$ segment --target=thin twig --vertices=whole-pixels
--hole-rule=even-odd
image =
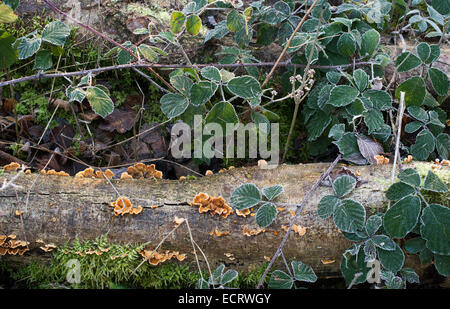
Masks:
[[[391,184],[394,182],[395,172],[396,167],[397,159],[400,161],[399,155],[400,157],[399,150],[400,138],[402,126],[402,121],[403,115],[405,108],[404,102],[405,98],[405,92],[401,91],[403,92],[400,92],[400,102],[398,114],[397,119],[397,134],[396,138],[395,151],[393,164],[391,176]]]
[[[305,204],[310,198],[312,194],[318,187],[322,182],[331,172],[340,160],[342,156],[340,153],[337,157],[325,172],[321,176],[315,184],[311,188],[306,194],[302,202],[298,205],[294,216],[291,220],[290,225],[280,245],[269,263],[256,288],[258,289],[262,287],[264,280],[272,266],[275,260],[279,255],[286,242],[294,224],[295,223]]]

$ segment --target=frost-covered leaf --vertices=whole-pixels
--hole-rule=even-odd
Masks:
[[[161,99],[160,101],[161,105],[161,109],[166,116],[170,118],[172,118],[176,117],[180,115],[186,110],[189,105],[189,100],[184,97],[183,95],[170,93],[169,94],[165,94]]]
[[[309,266],[301,262],[293,261],[292,260],[291,265],[293,270],[294,278],[299,281],[308,282],[316,282],[317,278],[312,268]]]
[[[421,203],[419,198],[415,196],[406,196],[388,209],[384,216],[383,223],[384,228],[387,233],[393,238],[404,238],[416,225],[418,221],[421,209]]]
[[[421,218],[421,225],[420,229],[422,237],[426,240],[426,247],[436,254],[445,255],[450,255],[450,209],[441,205],[435,204],[430,204],[429,206],[424,208]]]
[[[258,225],[262,228],[264,228],[270,225],[276,218],[278,213],[277,209],[273,203],[264,203],[263,205],[258,208],[256,215],[256,221]]]
[[[42,40],[58,46],[62,46],[65,42],[66,38],[70,35],[70,28],[62,22],[60,21],[55,21],[48,24],[47,24],[42,33]]]
[[[114,108],[114,104],[111,99],[105,91],[100,88],[96,86],[88,87],[86,91],[86,97],[91,106],[95,113],[99,115],[103,118],[107,117],[107,116],[113,112]]]
[[[425,179],[423,188],[430,191],[442,193],[447,193],[448,189],[447,185],[442,182],[437,175],[430,170],[429,170],[427,174]]]
[[[273,271],[268,284],[268,288],[271,289],[291,289],[293,285],[293,280],[289,275],[284,272],[279,270],[274,270],[276,271]]]
[[[266,187],[262,189],[262,191],[264,195],[267,199],[271,201],[273,200],[283,193],[284,191],[283,187],[280,185],[273,185],[275,186]]]
[[[337,197],[341,198],[344,196],[349,194],[356,186],[356,179],[353,177],[347,175],[343,175],[336,178],[333,183],[333,188],[335,192]]]
[[[338,198],[332,195],[325,195],[320,201],[318,205],[318,216],[322,219],[326,219],[330,217],[334,212],[337,206],[339,205],[340,201]]]
[[[333,215],[333,219],[337,227],[341,230],[345,232],[353,233],[364,228],[365,214],[366,214],[365,209],[361,204],[353,200],[349,199],[345,199],[337,206]]]
[[[260,191],[255,185],[251,183],[247,183],[240,186],[234,190],[230,198],[231,202],[233,208],[237,210],[242,210],[250,208],[256,206],[260,202],[262,197]]]

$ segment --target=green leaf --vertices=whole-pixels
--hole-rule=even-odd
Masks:
[[[433,44],[435,45],[430,45],[430,55],[425,62],[426,64],[430,64],[435,61],[440,57],[440,49],[439,44]]]
[[[293,271],[294,278],[299,281],[310,282],[315,282],[317,281],[317,277],[311,267],[301,262],[293,261],[292,260],[291,264]]]
[[[355,156],[358,157],[358,155],[366,162],[361,164],[365,164],[367,161],[361,156],[357,142],[356,134],[348,132],[342,136],[342,138],[337,141],[333,142],[333,143],[337,145],[341,154],[342,154],[344,159],[353,162]]]
[[[214,105],[212,109],[207,114],[205,119],[206,123],[218,123],[222,128],[224,135],[231,132],[227,132],[226,129],[227,124],[234,124],[238,123],[239,119],[235,110],[232,104],[228,102],[221,102]]]
[[[35,61],[33,69],[36,70],[47,70],[52,67],[53,64],[52,59],[52,55],[51,51],[47,50],[42,50],[38,52],[37,53],[35,57]]]
[[[86,93],[86,97],[90,104],[94,112],[99,115],[103,118],[105,118],[114,111],[114,104],[110,97],[109,97],[107,93],[100,88],[95,86],[87,87]]]
[[[349,199],[345,199],[337,206],[333,215],[333,219],[337,227],[341,230],[345,232],[353,233],[364,228],[365,214],[366,214],[365,209],[361,204],[353,200]]]
[[[397,273],[402,268],[404,263],[405,257],[400,247],[396,244],[396,249],[393,251],[384,250],[380,248],[377,248],[378,257],[380,262],[383,267],[384,268],[393,272],[393,273]]]
[[[372,103],[374,108],[380,111],[382,111],[389,110],[392,106],[392,99],[390,95],[390,94],[385,91],[370,89],[366,91],[362,94],[363,98],[365,98],[369,99]]]
[[[436,92],[438,95],[443,96],[447,94],[449,86],[448,78],[447,74],[436,68],[429,68],[428,70],[428,74],[430,78],[433,88]]]
[[[343,256],[340,266],[342,274],[343,274],[347,287],[353,282],[353,284],[359,284],[365,282],[367,278],[367,275],[370,269],[367,265],[363,248],[360,246],[358,253],[349,257]],[[359,273],[362,273],[356,278],[355,280],[355,276]]]
[[[419,187],[421,181],[419,173],[414,169],[412,168],[408,168],[404,170],[398,175],[398,177],[402,182],[410,185],[415,187]]]
[[[246,75],[247,76],[242,76],[231,79],[228,83],[227,87],[231,93],[245,99],[251,99],[259,96],[262,92],[261,87],[258,81],[254,78]]]
[[[138,48],[139,52],[149,61],[154,63],[158,62],[159,57],[158,56],[158,55],[149,45],[145,44],[141,44]]]
[[[446,193],[448,191],[448,187],[439,179],[439,177],[430,170],[429,170],[427,174],[425,179],[423,188],[430,191],[442,193]]]
[[[392,239],[385,235],[373,235],[371,238],[376,247],[383,249],[383,250],[392,251],[396,249],[396,244]]]
[[[263,205],[258,208],[256,215],[256,221],[258,225],[262,228],[264,228],[268,226],[276,219],[278,212],[278,211],[274,204],[270,203],[264,203]]]
[[[221,80],[221,76],[220,72],[217,68],[212,66],[207,66],[209,67],[204,67],[201,71],[201,75],[205,78],[212,81],[216,82],[220,82]]]
[[[237,210],[244,210],[256,206],[260,202],[262,197],[260,191],[255,185],[251,183],[247,183],[240,186],[234,190],[230,198],[231,202],[233,208]]]
[[[419,237],[415,237],[417,238],[412,238],[405,241],[404,247],[407,253],[415,254],[420,252],[426,248],[425,244],[426,242],[423,238]]]
[[[266,116],[259,112],[252,111],[251,113],[251,117],[252,121],[256,124],[261,133],[265,133],[266,134],[270,132],[270,122],[267,118]],[[253,106],[252,104],[250,101],[250,105]]]
[[[420,122],[416,121],[411,122],[407,123],[405,127],[405,131],[408,133],[413,133],[420,129],[424,124]]]
[[[386,232],[393,238],[404,238],[415,226],[417,224],[421,209],[421,204],[419,198],[415,196],[407,196],[395,204],[385,213],[383,225]]]
[[[325,195],[320,201],[318,205],[318,210],[317,208],[318,216],[322,219],[326,219],[330,217],[334,212],[336,208],[339,204],[340,203],[340,199],[332,195]]]
[[[442,255],[436,254],[435,257],[434,264],[436,268],[437,271],[443,276],[449,277],[450,275],[450,256],[446,255]]]
[[[236,278],[238,277],[238,272],[235,270],[229,269],[231,270],[227,270],[222,276],[220,282],[221,285],[224,285],[232,281]]]
[[[419,253],[419,258],[421,262],[421,264],[430,264],[432,261],[433,257],[433,253],[427,248],[426,248]]]
[[[367,55],[370,59],[378,46],[380,41],[380,35],[376,30],[372,29],[367,31],[362,35],[361,40],[361,44],[360,53],[362,57],[366,57]]]
[[[345,124],[336,124],[332,126],[329,132],[328,137],[335,139],[333,140],[337,140],[341,139],[345,132]]]
[[[2,2],[10,7],[14,10],[19,6],[20,2],[20,0],[3,0]]]
[[[416,56],[410,52],[405,52],[403,53],[397,57],[395,64],[396,67],[398,72],[405,72],[413,69],[417,67],[422,64],[421,60]]]
[[[418,133],[416,137],[416,142],[415,144],[411,146],[411,152],[415,159],[422,161],[426,161],[430,154],[434,151],[435,145],[434,137],[431,132],[425,129],[424,129]]]
[[[225,268],[225,266],[224,264],[220,264],[212,273],[209,279],[209,284],[216,285],[220,283],[220,280],[222,276],[223,272]]]
[[[431,53],[431,49],[427,42],[421,42],[421,43],[417,45],[417,54],[424,64],[429,57],[430,57]]]
[[[356,179],[353,177],[347,175],[343,175],[336,178],[333,183],[333,188],[335,192],[337,197],[341,198],[349,194],[356,186]]]
[[[189,97],[191,89],[193,85],[193,81],[188,77],[184,75],[177,75],[171,77],[170,80],[171,85],[182,94],[187,97]]]
[[[42,33],[42,40],[50,43],[54,45],[61,46],[65,43],[66,38],[70,35],[70,28],[62,22],[60,21],[55,21],[48,24],[47,24]]]
[[[206,281],[206,280],[202,278],[203,279],[199,279],[196,284],[196,289],[209,289],[210,287],[208,281]]]
[[[386,197],[390,200],[392,201],[399,200],[405,197],[414,193],[415,193],[415,188],[411,186],[408,184],[401,182],[397,182],[390,186],[386,193]]]
[[[182,31],[186,18],[184,13],[178,11],[174,11],[172,14],[170,24],[171,30],[176,34]]]
[[[200,31],[202,26],[202,22],[199,16],[195,15],[191,15],[187,18],[186,23],[186,31],[192,35],[194,36],[198,34]]]
[[[376,259],[376,255],[377,253],[376,248],[372,240],[369,239],[365,241],[363,248],[365,256],[365,261],[368,262],[374,261]]]
[[[66,90],[66,94],[69,99],[69,102],[78,101],[76,102],[82,103],[82,102],[85,98],[85,92],[81,89],[79,88],[75,88],[71,86],[69,86]]]
[[[39,49],[41,45],[42,40],[39,38],[20,38],[16,41],[20,42],[18,44],[18,59],[22,60],[27,58],[35,54]]]
[[[11,7],[5,4],[1,3],[0,4],[0,23],[10,23],[14,22],[17,18],[17,15],[16,15]]]
[[[436,148],[438,152],[438,153],[443,159],[448,160],[449,156],[450,142],[450,138],[448,134],[444,133],[440,133],[436,138]]]
[[[232,32],[236,32],[240,30],[246,26],[246,23],[244,17],[237,12],[236,10],[232,10],[227,16],[227,28]]]
[[[330,98],[328,103],[336,107],[340,107],[348,105],[353,102],[356,98],[358,96],[359,92],[356,88],[350,86],[344,85],[340,85],[333,88],[330,94]]]
[[[450,209],[446,207],[436,204],[430,204],[429,206],[424,208],[422,213],[421,220],[421,224],[420,231],[422,236],[426,241],[426,247],[434,253],[442,255],[450,255]]]
[[[272,272],[268,285],[268,289],[291,289],[293,285],[293,280],[289,275],[284,272],[279,270],[276,270]]]
[[[120,49],[117,55],[117,60],[120,65],[125,64],[131,63],[135,58],[126,51],[122,49]],[[126,42],[122,44],[125,48],[130,49],[132,53],[136,55],[137,53],[137,48],[129,41]]]
[[[418,106],[411,106],[407,108],[408,113],[414,118],[424,123],[426,123],[429,121],[429,117],[426,111],[421,108]]]
[[[169,118],[173,118],[178,116],[182,114],[186,110],[189,105],[189,101],[183,95],[170,93],[166,94],[162,97],[160,101],[161,105],[161,109],[165,115]]]
[[[400,92],[405,92],[405,104],[407,107],[412,105],[419,106],[421,105],[425,97],[426,91],[425,83],[423,79],[419,76],[413,76],[400,84],[395,93],[397,99],[400,100]]]
[[[356,52],[356,43],[355,39],[351,33],[343,33],[339,38],[337,44],[337,49],[339,53],[343,56],[348,57],[352,55]]]
[[[201,82],[194,84],[190,90],[190,98],[192,105],[197,106],[203,105],[204,104],[210,100],[215,93],[218,87],[217,84],[210,82],[205,81],[201,81]]]
[[[353,78],[356,85],[359,91],[363,91],[367,88],[369,79],[369,77],[362,69],[358,69],[353,72]]]
[[[384,122],[383,114],[379,111],[374,109],[371,109],[368,111],[363,112],[364,120],[364,121],[368,128],[368,134],[371,134],[378,129],[383,126]]]
[[[15,41],[15,38],[7,32],[2,30],[0,30],[0,67],[3,68],[8,68],[18,60],[17,56],[17,52],[15,48],[12,47],[12,45]]]
[[[331,115],[321,110],[318,110],[308,122],[306,125],[306,128],[308,132],[308,141],[313,141],[320,137],[327,127],[331,121]]]
[[[381,216],[377,215],[372,215],[366,220],[365,227],[368,236],[372,236],[373,235],[378,231],[381,226],[383,221]]]
[[[326,73],[327,80],[331,83],[336,85],[339,81],[341,77],[342,76],[340,72],[336,71],[330,71]]]
[[[275,186],[266,187],[262,189],[262,192],[266,198],[270,201],[274,200],[276,198],[284,192],[284,190],[283,186],[279,185],[273,185]]]

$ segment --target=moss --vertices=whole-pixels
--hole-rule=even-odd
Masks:
[[[74,240],[72,244],[66,244],[55,251],[49,263],[45,264],[36,260],[25,266],[18,268],[8,264],[4,258],[0,264],[0,270],[9,272],[12,278],[29,288],[96,288],[141,288],[164,289],[194,288],[197,281],[201,278],[200,274],[196,269],[196,265],[169,261],[158,266],[153,266],[147,263],[142,264],[133,275],[133,271],[140,265],[142,258],[137,251],[144,248],[146,244],[135,245],[131,244],[120,245],[111,243],[104,236],[94,241],[84,241]],[[256,269],[240,276],[228,285],[229,287],[254,288],[265,270],[265,264]],[[66,280],[68,269],[67,264],[71,259],[77,259],[80,263],[80,283],[69,284]],[[102,250],[106,251],[99,255],[85,253],[92,250]],[[207,278],[206,271],[202,277]]]

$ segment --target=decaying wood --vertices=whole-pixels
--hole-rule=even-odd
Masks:
[[[188,219],[195,240],[205,253],[212,267],[220,263],[239,270],[250,270],[266,262],[265,256],[272,257],[285,232],[281,226],[288,226],[292,216],[289,210],[295,210],[295,206],[285,207],[285,211],[281,211],[276,221],[262,233],[254,236],[243,235],[244,225],[249,229],[257,229],[254,216],[243,217],[233,214],[224,219],[207,213],[200,214],[197,207],[188,206],[198,192],[204,192],[212,196],[223,196],[228,204],[233,190],[242,183],[252,182],[260,188],[280,183],[286,191],[276,200],[281,203],[299,204],[307,192],[329,165],[325,163],[314,164],[282,165],[275,169],[265,170],[257,167],[232,169],[226,172],[189,181],[161,180],[111,180],[118,192],[129,198],[135,207],[141,205],[145,209],[138,215],[115,216],[109,204],[117,199],[117,193],[106,179],[85,179],[57,176],[21,175],[16,182],[22,189],[8,189],[0,193],[0,235],[16,234],[17,238],[30,242],[31,251],[22,256],[7,257],[24,261],[34,257],[48,258],[50,254],[42,252],[36,240],[40,239],[47,243],[61,245],[77,237],[81,240],[92,239],[107,234],[110,241],[124,243],[139,243],[148,242],[155,247],[165,235],[173,229],[175,216]],[[306,204],[302,213],[296,224],[307,229],[303,237],[292,231],[283,252],[288,260],[300,260],[312,266],[318,275],[322,277],[340,275],[339,266],[342,253],[351,245],[336,228],[331,219],[321,220],[317,215],[317,205],[323,196],[332,193],[331,187],[320,186]],[[384,207],[387,202],[383,191],[389,186],[391,165],[348,167],[354,172],[359,170],[362,183],[349,197],[358,201],[367,207],[367,213]],[[193,260],[192,247],[185,227],[179,227],[161,248],[187,253],[186,263]],[[219,237],[209,234],[216,229],[230,234]],[[36,177],[40,177],[30,191],[28,206],[26,206],[26,195]],[[14,175],[4,174],[0,180],[10,179]],[[16,215],[16,210],[23,211],[22,219]],[[410,264],[418,261],[408,258],[406,262]],[[227,257],[231,252],[234,260]],[[411,167],[418,163],[406,164]]]

